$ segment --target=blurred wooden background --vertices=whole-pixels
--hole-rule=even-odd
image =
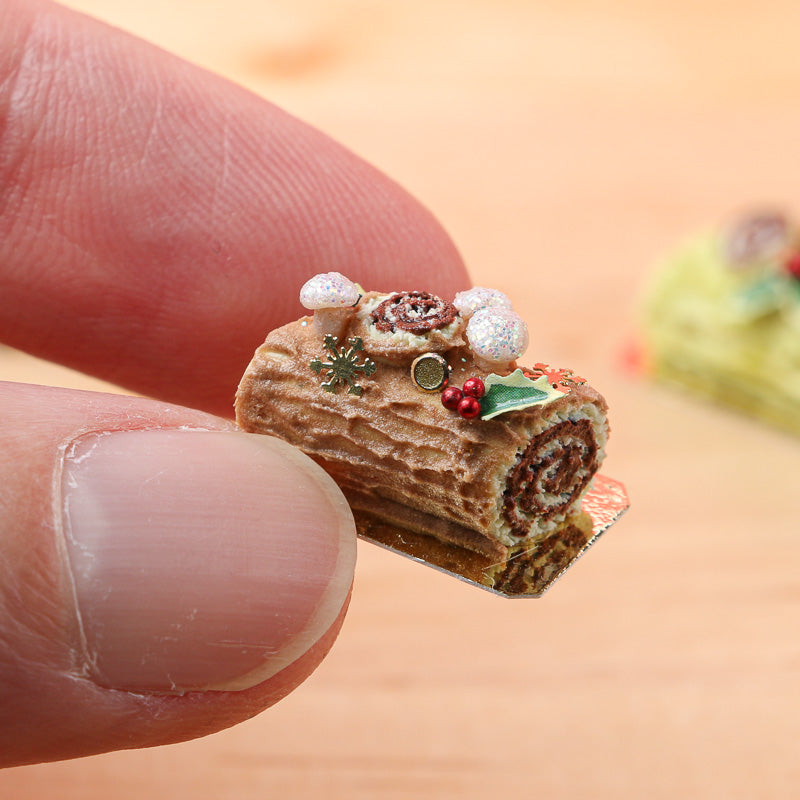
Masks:
[[[800,212],[800,61],[797,57],[800,5],[792,0],[560,0],[403,0],[226,0],[70,0],[72,4],[250,87],[334,136],[399,180],[438,215],[462,249],[476,282],[504,289],[531,326],[530,358],[573,367],[607,394],[614,431],[605,473],[626,483],[634,505],[626,517],[541,601],[504,601],[362,543],[351,612],[332,654],[307,684],[272,710],[236,728],[194,743],[0,772],[0,796],[11,798],[339,798],[343,799],[525,797],[749,800],[800,797],[800,539],[797,492],[800,441],[637,380],[621,369],[621,354],[633,330],[636,296],[657,255],[686,233],[754,202],[768,201]],[[6,350],[0,353],[0,378],[95,388],[99,383]]]

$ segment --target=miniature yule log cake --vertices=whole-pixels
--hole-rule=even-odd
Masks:
[[[643,366],[660,379],[671,382],[800,434],[800,230],[786,215],[772,211],[748,214],[729,225],[694,236],[665,260],[645,298],[643,318]]]
[[[528,329],[503,293],[479,287],[459,294],[450,302],[424,291],[366,292],[337,272],[312,277],[301,289],[300,300],[314,314],[272,331],[255,354],[240,383],[236,399],[237,422],[244,430],[278,436],[306,452],[335,479],[350,503],[360,535],[485,586],[500,588],[507,594],[539,594],[594,538],[592,518],[581,510],[581,501],[604,458],[608,429],[604,397],[569,370],[555,370],[541,363],[525,369],[515,362],[528,345]]]

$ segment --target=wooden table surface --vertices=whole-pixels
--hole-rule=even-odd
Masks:
[[[574,367],[609,398],[613,431],[605,473],[625,482],[634,503],[628,514],[540,601],[504,601],[361,542],[351,613],[332,653],[307,684],[270,711],[234,729],[192,743],[0,772],[0,796],[10,798],[319,798],[484,798],[792,798],[800,796],[800,536],[798,527],[800,441],[639,380],[620,369],[621,354],[633,330],[637,293],[658,254],[688,232],[753,202],[770,201],[800,211],[800,61],[797,57],[800,5],[792,0],[562,0],[552,3],[523,0],[341,0],[229,0],[224,4],[205,0],[72,0],[77,6],[241,82],[338,138],[407,186],[437,214],[461,247],[477,284],[495,285],[511,295],[532,330],[530,358]],[[100,384],[5,350],[0,357],[0,377],[84,387]]]

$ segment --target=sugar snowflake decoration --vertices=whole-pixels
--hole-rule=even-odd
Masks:
[[[308,366],[317,374],[323,373],[327,379],[321,384],[324,390],[330,392],[336,392],[340,386],[348,385],[348,394],[362,396],[363,388],[355,383],[358,373],[370,376],[376,371],[376,364],[366,357],[362,363],[358,362],[358,351],[363,350],[363,342],[361,338],[355,337],[348,340],[348,347],[338,348],[336,336],[329,334],[325,336],[323,347],[330,353],[329,360],[323,361],[318,358],[312,360]]]
[[[555,389],[564,389],[568,390],[577,385],[586,384],[586,379],[576,375],[569,369],[555,369],[544,363],[537,362],[532,369],[525,369],[524,374],[528,377],[534,380],[543,376],[547,378],[548,383]]]

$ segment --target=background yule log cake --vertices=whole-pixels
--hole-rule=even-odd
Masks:
[[[800,434],[800,227],[786,215],[773,211],[761,211],[743,215],[731,224],[690,238],[665,259],[646,295],[642,313],[643,368],[660,379]]]
[[[527,327],[501,292],[479,288],[458,294],[452,303],[425,292],[368,293],[335,272],[314,277],[301,289],[301,303],[315,313],[273,331],[255,354],[240,383],[236,399],[237,422],[244,430],[278,436],[306,452],[334,478],[350,504],[361,536],[508,595],[539,595],[588,545],[595,535],[592,518],[581,510],[581,500],[604,457],[608,431],[606,403],[600,394],[568,370],[553,370],[540,363],[531,369],[517,368],[516,359],[528,345]]]

